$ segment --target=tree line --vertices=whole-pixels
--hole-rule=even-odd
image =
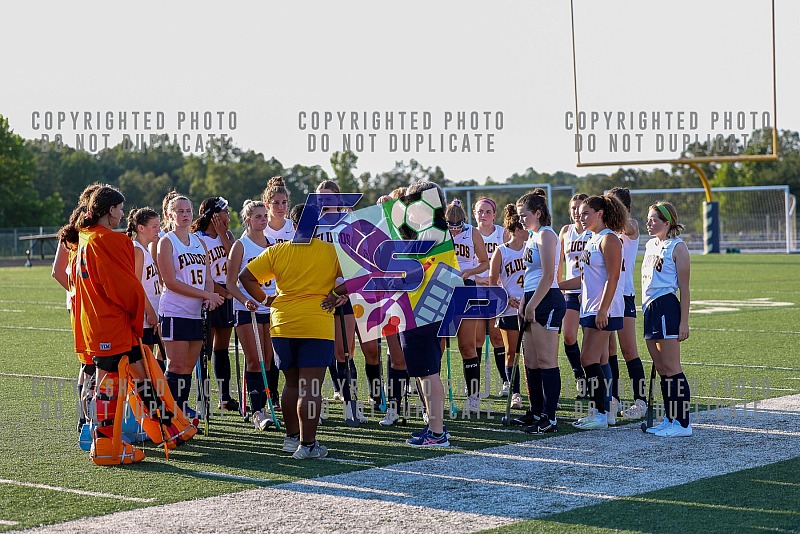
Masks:
[[[397,161],[392,169],[380,173],[358,172],[358,156],[350,151],[332,153],[329,169],[297,163],[290,166],[254,150],[237,147],[229,140],[214,140],[202,155],[187,155],[168,142],[134,151],[118,145],[95,154],[41,141],[24,139],[12,131],[6,118],[0,115],[0,227],[51,226],[64,224],[80,193],[88,184],[96,182],[108,183],[120,188],[126,196],[126,208],[150,206],[159,211],[163,196],[174,188],[197,202],[209,196],[223,195],[237,210],[246,198],[258,198],[272,176],[284,176],[294,202],[300,201],[324,179],[336,180],[343,192],[362,192],[364,206],[374,203],[379,196],[418,179],[432,180],[443,186],[467,186],[541,183],[571,186],[577,191],[595,195],[618,185],[634,189],[699,187],[700,183],[694,171],[685,166],[651,170],[621,168],[610,174],[592,173],[581,176],[566,172],[540,173],[531,168],[504,178],[487,176],[483,185],[476,180],[451,180],[440,167],[426,167],[415,160]],[[800,137],[796,131],[781,130],[779,135],[780,157],[777,162],[706,164],[702,166],[713,187],[788,184],[795,195],[800,189]],[[492,191],[491,196],[500,207],[519,198],[520,190]],[[566,198],[551,206],[554,213],[566,212]],[[713,155],[714,151],[702,146],[690,155]],[[757,149],[771,154],[771,142]],[[771,140],[771,132],[763,131],[763,138]]]

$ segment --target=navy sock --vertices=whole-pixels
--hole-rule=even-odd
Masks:
[[[274,406],[280,406],[280,398],[279,385],[280,371],[275,362],[274,356],[273,356],[270,369],[267,371],[267,375],[269,394]]]
[[[369,396],[379,403],[381,398],[381,387],[382,387],[380,375],[380,364],[365,364],[365,372],[367,379]]]
[[[605,379],[602,367],[599,363],[594,363],[584,367],[587,383],[588,396],[593,402],[599,413],[605,413],[606,399],[606,390]]]
[[[612,397],[618,400],[620,399],[619,392],[619,381],[620,375],[617,354],[613,355],[610,355],[608,365],[610,366],[611,376],[611,391],[610,393]]]
[[[518,364],[515,371],[513,367],[509,366],[505,368],[506,380],[511,383],[511,393],[520,393],[520,370]],[[513,380],[511,379],[513,374]]]
[[[183,374],[173,373],[168,371],[165,375],[166,380],[175,402],[176,407],[171,407],[168,409],[173,410],[176,408],[182,411],[185,411],[185,404],[188,399],[192,381],[192,374]]]
[[[670,421],[673,419],[670,409],[670,391],[668,379],[664,376],[660,376],[660,383],[664,405],[665,415]]]
[[[611,393],[611,389],[612,377],[611,368],[609,364],[601,365],[604,380],[605,392],[605,403],[606,411],[610,411]]]
[[[468,395],[471,396],[478,395],[480,391],[480,380],[481,376],[480,363],[480,356],[476,358],[464,359],[463,362],[464,377],[466,381],[468,390]]]
[[[499,375],[502,380],[507,381],[506,374],[506,351],[504,347],[496,347],[492,350],[494,351],[495,363],[498,370]]]
[[[214,373],[220,392],[220,398],[223,402],[231,399],[230,390],[231,368],[228,348],[224,349],[215,349],[213,352],[213,361]]]
[[[347,362],[342,362],[336,361],[337,375],[337,379],[340,391],[345,402],[350,402],[353,398],[354,388],[348,387],[347,380]],[[351,377],[355,382],[355,376]]]
[[[571,345],[564,343],[565,353],[572,369],[575,378],[578,379],[585,378],[585,374],[582,366],[580,360],[581,351],[577,342]]]
[[[543,413],[547,414],[551,421],[556,421],[556,411],[561,389],[561,382],[560,371],[558,367],[546,369],[541,369],[541,376],[544,398],[544,408]]]
[[[684,427],[689,426],[690,395],[689,384],[683,372],[663,379],[665,380],[669,397],[669,409],[668,411],[671,415],[670,419],[675,419]]]
[[[538,415],[542,413],[544,406],[544,398],[542,382],[542,373],[540,369],[533,369],[525,367],[526,371],[529,398],[530,400],[530,409],[531,413]]]
[[[395,401],[398,411],[400,411],[402,398],[405,393],[405,388],[409,378],[406,370],[397,370],[390,367],[388,373],[388,401]]]
[[[626,366],[632,383],[633,397],[636,400],[641,400],[646,402],[646,390],[647,386],[645,376],[643,365],[641,359],[637,357],[636,359],[626,362]]]
[[[256,372],[248,371],[245,374],[245,379],[250,399],[250,407],[253,412],[263,409],[266,405],[266,395],[265,386],[262,375],[260,371]]]
[[[340,388],[340,384],[338,374],[337,360],[333,360],[335,361],[328,367],[333,383],[333,387],[335,392],[341,392]]]

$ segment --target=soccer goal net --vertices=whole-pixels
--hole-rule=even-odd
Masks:
[[[789,186],[778,186],[729,187],[712,189],[713,200],[719,203],[720,227],[720,247],[722,251],[763,252],[783,252],[788,253],[797,251],[797,237],[795,199],[789,192]],[[675,205],[679,220],[685,227],[682,237],[692,252],[704,252],[703,225],[703,203],[706,199],[703,187],[682,189],[647,189],[631,190],[632,202],[632,216],[640,222],[642,236],[646,237],[645,223],[649,206],[660,200],[666,200]],[[640,246],[644,246],[646,239],[641,239]]]

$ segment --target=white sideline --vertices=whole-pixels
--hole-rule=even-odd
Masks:
[[[60,492],[71,493],[80,495],[105,498],[133,502],[148,503],[155,502],[156,498],[149,498],[133,497],[118,495],[107,493],[82,490],[41,484],[4,479],[0,479],[0,484],[6,484]]]
[[[98,532],[135,530],[143,524],[174,525],[173,531],[190,531],[198,528],[205,532],[257,531],[262,532],[405,532],[446,533],[473,532],[663,488],[800,456],[800,394],[761,402],[757,417],[744,413],[716,424],[704,423],[700,413],[693,437],[669,440],[642,433],[637,423],[610,431],[591,431],[460,454],[454,453],[431,459],[249,490],[243,492],[82,519],[39,529],[35,532]],[[258,513],[252,513],[256,501]]]

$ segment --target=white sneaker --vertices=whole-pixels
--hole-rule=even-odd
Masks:
[[[296,459],[302,459],[325,458],[328,454],[327,448],[319,444],[316,440],[313,445],[309,446],[298,445],[297,449],[292,456]]]
[[[691,424],[684,428],[677,420],[673,420],[672,424],[665,428],[656,432],[655,435],[661,437],[686,437],[691,436],[693,432]]]
[[[594,419],[597,414],[597,410],[594,408],[590,408],[588,412],[587,416],[580,418],[572,424],[576,427],[578,427]]]
[[[672,425],[672,422],[665,416],[663,420],[660,424],[646,429],[647,433],[655,434],[660,431],[665,429]]]
[[[344,421],[352,419],[352,403],[346,403],[343,410],[344,416]],[[357,406],[356,411],[356,419],[361,423],[367,423],[368,421],[367,417],[362,413],[360,406]]]
[[[523,403],[521,395],[518,393],[513,393],[511,402],[510,407],[513,409],[523,409],[524,406]]]
[[[299,436],[297,437],[293,437],[285,436],[284,443],[282,449],[283,452],[294,453],[298,448],[300,444],[300,440]]]
[[[344,399],[340,391],[334,391],[333,397],[331,398],[331,402],[339,403],[343,403]]]
[[[629,419],[640,419],[646,416],[647,410],[647,405],[642,399],[637,399],[632,405],[625,409],[621,413],[622,417]]]
[[[497,394],[501,397],[506,397],[509,395],[510,391],[510,383],[508,382],[503,382],[501,389]]]
[[[379,423],[380,425],[385,426],[392,426],[399,418],[396,408],[389,407],[386,412],[383,418]]]
[[[616,425],[616,418],[620,408],[620,404],[618,400],[612,397],[610,404],[610,408],[607,412],[607,421],[608,425]]]
[[[480,403],[481,399],[478,395],[468,396],[465,403],[465,410],[468,412],[480,413]]]
[[[597,413],[593,419],[586,421],[578,426],[577,422],[572,425],[577,428],[583,430],[603,429],[608,428],[607,414]]]
[[[263,431],[274,424],[271,414],[262,409],[262,410],[254,412],[252,415],[252,421],[256,430],[260,430]]]

